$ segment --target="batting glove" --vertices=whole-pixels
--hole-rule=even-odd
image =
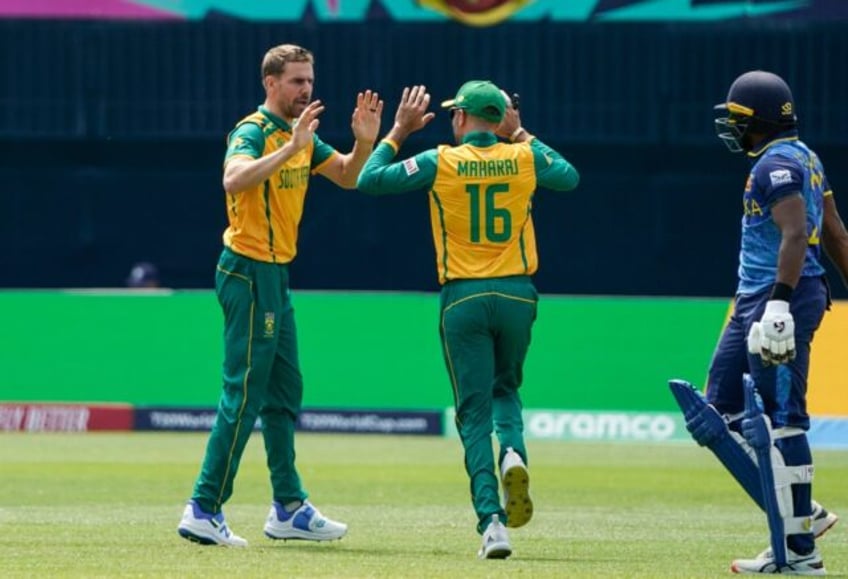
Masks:
[[[752,354],[759,354],[765,365],[773,364],[777,365],[794,359],[795,355],[794,320],[789,310],[789,302],[781,300],[769,300],[767,304],[763,315],[760,321],[753,323],[747,337],[748,352]]]

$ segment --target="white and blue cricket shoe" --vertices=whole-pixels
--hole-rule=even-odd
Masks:
[[[791,549],[787,549],[787,566],[777,569],[772,551],[769,547],[754,559],[738,559],[733,561],[731,565],[731,572],[739,574],[778,574],[812,576],[823,576],[827,574],[822,558],[817,548],[807,555],[801,555],[794,553]]]
[[[327,541],[340,539],[347,533],[347,525],[324,517],[309,501],[304,501],[299,508],[292,512],[287,512],[279,502],[273,502],[264,527],[265,535],[272,539],[279,540],[295,539],[317,541]]]
[[[233,547],[247,547],[248,543],[245,539],[235,534],[227,527],[223,513],[213,514],[204,512],[194,500],[190,500],[185,508],[177,530],[180,536],[190,541],[206,545],[217,545]]]

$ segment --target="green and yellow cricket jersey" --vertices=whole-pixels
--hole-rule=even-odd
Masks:
[[[300,150],[265,181],[255,188],[227,195],[227,210],[229,225],[223,235],[224,244],[237,254],[264,262],[287,263],[293,260],[297,252],[297,236],[310,174],[314,174],[336,154],[336,150],[315,135],[312,143]],[[292,128],[287,122],[260,106],[258,111],[242,119],[228,136],[228,146],[224,164],[237,157],[260,158],[276,151],[292,138]]]
[[[390,163],[397,152],[395,144],[384,140],[374,151],[360,174],[357,186],[363,192],[380,195],[423,189],[429,190],[431,222],[440,284],[456,279],[476,279],[534,274],[538,267],[535,234],[531,213],[533,196],[538,186],[556,190],[570,190],[577,186],[579,176],[575,168],[551,148],[534,138],[527,142],[511,144],[499,142],[493,133],[475,132],[467,134],[459,146],[443,146],[423,152],[398,163]]]

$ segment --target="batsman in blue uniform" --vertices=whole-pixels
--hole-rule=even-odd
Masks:
[[[716,119],[717,136],[734,152],[746,152],[752,164],[744,190],[741,244],[734,311],[712,358],[705,399],[686,382],[674,380],[670,386],[686,417],[687,427],[698,443],[709,448],[767,514],[773,545],[753,559],[736,559],[730,567],[734,573],[758,574],[778,572],[803,575],[825,575],[825,566],[814,541],[835,524],[839,517],[812,500],[813,461],[806,434],[810,424],[805,401],[812,339],[831,301],[823,264],[823,248],[846,280],[848,276],[848,234],[838,213],[821,161],[799,138],[794,99],[787,83],[775,74],[758,70],[745,73],[734,81]],[[746,405],[746,380],[749,396]]]

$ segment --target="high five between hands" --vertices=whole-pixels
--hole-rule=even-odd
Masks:
[[[358,93],[356,106],[352,114],[351,125],[352,131],[356,140],[365,143],[374,143],[379,133],[382,112],[384,107],[384,102],[380,100],[377,92],[367,90],[363,92]],[[319,115],[326,109],[321,100],[315,100],[305,108],[294,124],[292,134],[292,142],[295,150],[299,150],[311,142],[320,123]]]
[[[424,85],[417,85],[410,87],[405,87],[395,115],[394,125],[385,138],[392,141],[398,146],[412,133],[421,129],[436,117],[434,112],[427,112],[431,98]]]
[[[399,145],[411,134],[423,128],[435,118],[435,113],[427,111],[432,98],[423,84],[404,88],[395,116],[394,124],[386,138]],[[377,92],[368,90],[357,95],[357,104],[352,116],[351,128],[357,141],[368,143],[374,143],[378,136],[384,104]],[[294,125],[293,138],[296,149],[300,149],[310,142],[320,123],[318,118],[325,108],[320,100],[315,100],[307,106]],[[498,126],[496,134],[503,138],[510,138],[521,126],[519,113],[512,105],[511,99],[504,93],[508,106],[502,123]]]

